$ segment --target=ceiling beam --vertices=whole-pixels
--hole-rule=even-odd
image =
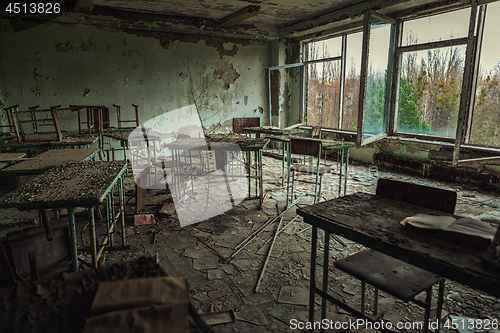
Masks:
[[[220,25],[223,27],[230,27],[234,25],[242,22],[258,14],[259,14],[260,8],[259,6],[249,6],[247,7],[242,9],[220,20]]]
[[[407,2],[406,0],[374,0],[372,1],[365,1],[352,5],[348,5],[342,8],[323,14],[304,20],[291,24],[282,26],[279,30],[280,36],[284,37],[299,36],[308,34],[308,32],[323,26],[327,27],[333,23],[346,20],[346,19],[361,16],[365,10],[369,10],[370,9],[375,10],[396,5],[400,3]]]

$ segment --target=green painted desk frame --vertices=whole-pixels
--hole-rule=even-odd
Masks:
[[[263,182],[262,159],[262,150],[266,147],[269,142],[268,138],[263,139],[241,138],[245,143],[234,143],[234,145],[238,145],[241,151],[247,153],[248,164],[247,169],[248,174],[240,177],[248,177],[248,195],[247,199],[259,198],[261,205],[264,198]],[[188,139],[191,140],[199,140],[200,144],[199,145],[187,143],[183,143],[183,139],[171,143],[166,146],[172,149],[174,164],[179,166],[180,156],[179,150],[205,150],[213,148],[214,149],[224,151],[226,155],[225,161],[227,162],[227,153],[233,150],[233,146],[225,150],[223,146],[217,146],[214,148],[209,144],[218,142],[223,143],[231,143],[231,141],[226,142],[222,141],[223,137],[216,139],[207,135],[206,141],[203,139]],[[255,175],[252,175],[252,153],[253,153],[256,166],[255,169]],[[251,187],[252,179],[255,179],[255,196],[251,196],[252,191]],[[239,177],[235,175],[231,175],[231,177]]]
[[[323,139],[309,138],[294,136],[282,136],[278,137],[272,137],[272,139],[277,140],[284,142],[287,152],[287,169],[289,173],[291,161],[291,139],[294,138],[309,140],[321,143],[318,156],[317,158],[321,158],[322,150],[340,150],[341,154],[340,155],[339,182],[338,196],[340,196],[343,188],[344,190],[344,195],[346,195],[347,182],[349,158],[349,148],[354,147],[356,143],[338,141]],[[289,178],[288,176],[287,189],[287,195],[286,208],[289,204]],[[316,188],[318,185],[318,180],[316,183]],[[319,194],[322,192],[320,187]],[[282,164],[284,167],[284,158]],[[318,164],[318,170],[319,168],[319,162]]]
[[[21,187],[0,198],[0,208],[15,208],[25,210],[67,208],[70,228],[71,253],[74,272],[78,270],[77,244],[74,208],[83,207],[88,209],[89,222],[90,250],[92,258],[92,265],[95,269],[105,246],[114,246],[114,233],[119,222],[121,229],[122,246],[125,247],[124,194],[123,176],[128,165],[124,161],[104,162],[88,162],[69,164],[48,170],[44,174],[37,176]],[[107,232],[100,245],[96,236],[95,223],[95,208],[100,206],[106,201],[106,222]],[[115,211],[114,204],[113,191],[117,185],[119,208]],[[46,185],[51,190],[38,191],[34,193],[29,193],[30,189]],[[97,184],[90,184],[89,179],[102,179],[102,183]],[[60,189],[70,187],[72,191],[66,191],[69,193],[62,194]],[[54,198],[47,197],[50,193]],[[81,197],[82,192],[87,194]],[[66,176],[71,173],[71,177]]]

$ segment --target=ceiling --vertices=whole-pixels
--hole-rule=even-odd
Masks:
[[[63,0],[64,15],[47,17],[35,16],[30,19],[39,20],[44,19],[66,23],[80,23],[121,28],[136,31],[148,31],[152,33],[178,33],[190,35],[207,35],[223,37],[264,40],[278,38],[308,38],[329,34],[348,25],[352,27],[359,26],[362,20],[361,14],[368,9],[376,10],[380,13],[394,17],[422,10],[431,10],[437,7],[453,5],[457,0],[440,1],[436,0],[287,0],[75,0]],[[230,27],[221,26],[221,20],[249,6],[261,7],[258,14]]]

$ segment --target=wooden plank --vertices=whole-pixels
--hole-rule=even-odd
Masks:
[[[51,112],[55,129],[56,130],[57,138],[60,142],[62,139],[62,133],[61,131],[58,117],[57,112],[56,110],[51,110]]]

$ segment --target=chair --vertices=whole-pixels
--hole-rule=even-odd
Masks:
[[[233,133],[239,134],[243,134],[247,133],[243,130],[243,128],[252,127],[260,127],[260,117],[249,117],[247,118],[233,118]],[[259,138],[261,134],[257,134],[256,137]]]
[[[361,280],[361,314],[365,314],[365,296],[366,282],[375,288],[374,314],[378,316],[378,290],[381,290],[407,303],[411,301],[425,308],[423,332],[427,332],[430,316],[432,289],[433,285],[439,283],[439,288],[436,318],[440,327],[440,321],[444,290],[444,278],[377,251],[371,250],[366,250],[334,262],[335,267]],[[376,195],[448,213],[454,213],[457,196],[456,192],[386,179],[379,179],[376,191]],[[425,303],[415,300],[415,296],[426,290],[426,298]]]
[[[312,138],[316,138],[321,139],[322,129],[322,127],[320,126],[314,126],[311,131],[311,136]]]
[[[304,138],[292,138],[290,142],[290,148],[291,154],[296,154],[313,157],[318,156],[317,165],[312,165],[300,164],[290,165],[288,172],[287,185],[287,197],[286,206],[288,206],[291,197],[293,202],[294,185],[295,177],[295,171],[302,173],[312,174],[316,174],[314,198],[314,203],[319,202],[321,194],[322,179],[323,175],[329,171],[329,168],[324,166],[320,166],[320,159],[322,146],[321,141]],[[292,184],[291,193],[289,197],[290,175],[292,173]]]

